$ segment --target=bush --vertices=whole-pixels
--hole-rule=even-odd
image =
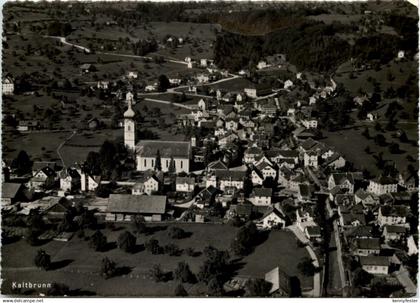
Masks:
[[[116,263],[106,257],[102,259],[100,272],[103,277],[104,275],[105,279],[107,279],[115,275],[116,271]]]
[[[127,252],[133,252],[135,248],[136,244],[136,237],[131,234],[130,232],[126,231],[122,233],[121,233],[118,239],[117,243],[119,248],[124,251]]]
[[[179,239],[184,238],[186,234],[184,230],[183,229],[178,227],[172,226],[168,231],[168,235],[173,239]]]
[[[34,262],[37,267],[42,269],[47,270],[50,268],[51,264],[51,257],[43,250],[38,250],[37,254],[35,257]]]
[[[176,269],[175,268],[174,275],[175,279],[178,280],[183,283],[191,283],[195,282],[195,277],[193,273],[191,271],[188,264],[185,262],[179,262]]]
[[[166,253],[169,254],[171,256],[179,256],[182,252],[177,245],[173,244],[167,244],[169,245],[165,245],[163,249],[165,254]]]
[[[100,231],[96,231],[92,236],[90,239],[89,246],[95,250],[96,251],[103,251],[105,248],[107,244],[107,240],[106,236],[101,233]]]
[[[176,288],[175,287],[174,295],[178,297],[184,297],[188,296],[188,294],[186,290],[185,289],[182,284],[178,284]]]
[[[149,252],[150,252],[154,255],[161,253],[161,246],[160,248],[158,240],[154,239],[149,239],[149,240],[145,242],[145,249]]]

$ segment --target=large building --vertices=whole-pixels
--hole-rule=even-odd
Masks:
[[[182,141],[165,141],[145,140],[139,142],[136,146],[136,151],[137,171],[144,171],[156,169],[156,163],[159,154],[161,164],[160,165],[163,172],[169,171],[171,166],[173,166],[176,173],[184,172],[188,173],[190,172],[191,146],[190,142]]]

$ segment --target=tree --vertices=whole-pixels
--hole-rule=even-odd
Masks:
[[[147,233],[148,229],[145,223],[145,221],[144,217],[140,215],[136,215],[134,218],[134,226],[136,231],[141,234]]]
[[[175,162],[173,157],[171,156],[169,165],[168,170],[169,173],[175,173],[176,171]]]
[[[98,230],[98,231],[95,232],[90,239],[89,246],[92,248],[96,251],[103,251],[105,248],[107,244],[107,240],[106,236],[102,234],[102,232]]]
[[[155,160],[155,165],[154,169],[158,171],[161,171],[161,160],[160,151],[158,148]]]
[[[106,257],[102,259],[101,263],[101,267],[100,271],[101,275],[105,277],[105,279],[107,279],[115,275],[116,271],[116,263],[111,260],[108,258]]]
[[[392,143],[389,147],[389,149],[390,153],[395,154],[401,153],[400,152],[400,148],[398,143]]]
[[[42,269],[47,270],[50,268],[51,264],[51,258],[49,254],[48,254],[43,250],[38,250],[37,254],[35,257],[34,262],[37,267]]]
[[[263,279],[248,279],[245,285],[245,290],[246,296],[253,297],[267,297],[269,294],[271,287],[271,283],[268,282]]]
[[[224,292],[223,286],[219,280],[220,279],[214,278],[213,278],[209,281],[208,285],[207,294],[210,296],[220,297],[223,296]]]
[[[198,273],[198,279],[208,284],[210,280],[214,278],[222,278],[226,273],[228,269],[229,261],[229,256],[228,252],[224,251],[220,251],[212,246],[207,246],[203,251],[203,253],[206,258],[200,269]]]
[[[149,272],[150,275],[152,279],[156,282],[160,282],[164,280],[165,279],[165,275],[161,268],[160,264],[157,264],[153,265]]]
[[[178,280],[183,283],[192,283],[195,281],[195,277],[193,273],[191,271],[188,264],[185,262],[179,262],[176,269],[175,268],[174,275],[175,279]]]
[[[258,231],[254,223],[250,221],[240,228],[236,236],[233,240],[231,244],[231,248],[234,253],[234,254],[238,255],[243,256],[249,253],[256,242],[256,238],[258,234]]]
[[[176,288],[175,287],[174,295],[178,297],[184,297],[188,296],[188,294],[186,290],[185,289],[182,284],[178,284]]]
[[[17,175],[22,175],[31,172],[32,164],[32,162],[29,157],[25,150],[21,150],[18,155],[12,162],[11,167],[16,170]]]
[[[127,252],[133,252],[135,248],[136,244],[136,237],[132,235],[129,231],[125,231],[119,235],[117,242],[119,248],[124,251]]]
[[[145,242],[145,249],[150,252],[154,255],[159,254],[161,251],[161,246],[160,248],[158,240],[154,239],[149,239],[149,240]]]
[[[185,237],[186,233],[183,229],[175,226],[172,226],[168,231],[168,235],[173,239],[180,239]]]
[[[160,92],[164,92],[170,87],[170,83],[168,77],[164,75],[160,75],[158,78],[158,91]]]
[[[375,143],[379,145],[380,146],[385,146],[386,144],[386,138],[381,134],[377,134],[374,139]]]

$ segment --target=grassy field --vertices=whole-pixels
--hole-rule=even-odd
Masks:
[[[313,277],[303,276],[297,268],[297,264],[304,258],[309,257],[309,256],[305,248],[299,247],[298,248],[296,239],[293,233],[284,231],[271,231],[271,232],[267,240],[261,245],[257,247],[253,253],[242,260],[245,264],[243,268],[239,272],[240,275],[253,276],[264,278],[265,273],[278,266],[287,274],[290,276],[296,276],[299,278],[302,288],[308,287],[309,288],[313,287]]]
[[[412,61],[407,61],[401,62],[391,61],[388,65],[382,66],[381,70],[377,71],[373,70],[368,70],[360,72],[354,72],[355,78],[351,79],[349,77],[349,72],[352,70],[349,62],[347,62],[338,67],[334,79],[338,83],[342,83],[345,88],[356,95],[359,94],[359,88],[368,93],[373,92],[373,83],[367,79],[370,77],[380,83],[382,91],[386,91],[390,87],[396,89],[404,84],[410,75],[411,74],[417,75],[418,71],[416,62]],[[387,76],[389,72],[396,78],[390,82]]]
[[[177,283],[173,281],[156,283],[148,278],[147,271],[155,264],[160,264],[164,271],[172,271],[178,262],[183,261],[187,262],[193,272],[197,273],[204,259],[203,255],[193,257],[185,256],[153,255],[143,250],[142,245],[146,240],[152,237],[158,240],[161,245],[175,243],[182,249],[192,247],[196,252],[201,252],[205,246],[210,245],[223,250],[228,248],[238,228],[226,225],[196,224],[182,224],[181,227],[191,235],[187,238],[176,240],[170,239],[165,229],[157,230],[151,235],[138,237],[137,244],[139,248],[137,252],[133,254],[123,252],[116,248],[112,248],[106,252],[95,252],[89,248],[87,242],[76,237],[67,243],[50,242],[39,247],[31,247],[22,240],[3,246],[2,251],[3,258],[7,260],[2,265],[3,293],[9,293],[11,281],[32,281],[59,282],[67,284],[71,289],[78,289],[94,291],[101,296],[171,296]],[[243,259],[244,265],[238,274],[259,277],[264,276],[265,272],[280,264],[289,275],[298,275],[301,279],[302,286],[312,286],[312,278],[303,278],[297,273],[296,266],[300,259],[307,256],[305,248],[297,248],[293,234],[283,231],[273,231],[267,240],[258,246],[254,252]],[[115,261],[119,267],[126,267],[126,272],[122,275],[106,280],[99,276],[98,272],[100,261],[105,255]],[[33,267],[32,260],[40,247],[52,256],[52,262],[57,266],[56,270],[45,272],[41,271]],[[117,231],[103,230],[107,236],[108,242],[112,244],[123,230]],[[194,293],[199,287],[186,284],[186,289]]]
[[[399,144],[401,150],[406,151],[399,154],[391,154],[387,147],[380,147],[372,139],[368,139],[361,135],[364,129],[364,125],[363,127],[350,128],[334,132],[323,131],[324,138],[321,141],[331,146],[335,147],[337,151],[344,155],[345,159],[346,159],[354,164],[356,168],[369,170],[372,174],[377,174],[380,172],[376,166],[373,155],[382,151],[385,160],[389,160],[395,162],[397,168],[400,172],[405,171],[409,163],[406,159],[406,155],[410,155],[417,160],[418,150],[418,146],[414,146],[409,143],[400,143],[398,139],[392,137],[393,132],[387,132],[383,133],[388,143],[394,142]],[[405,130],[409,139],[417,142],[418,138],[417,129],[417,125],[413,124],[398,124],[398,128]],[[370,135],[372,137],[379,133],[373,129],[373,123],[366,123],[369,129]],[[372,153],[368,154],[364,151],[367,145]]]

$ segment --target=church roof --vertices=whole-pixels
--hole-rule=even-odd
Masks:
[[[166,158],[171,158],[169,157],[178,158],[182,158],[186,159],[190,158],[191,149],[191,145],[189,141],[169,141],[147,140],[142,140],[136,145],[136,149],[139,156],[144,157],[156,157],[158,149],[159,150],[160,156]]]

